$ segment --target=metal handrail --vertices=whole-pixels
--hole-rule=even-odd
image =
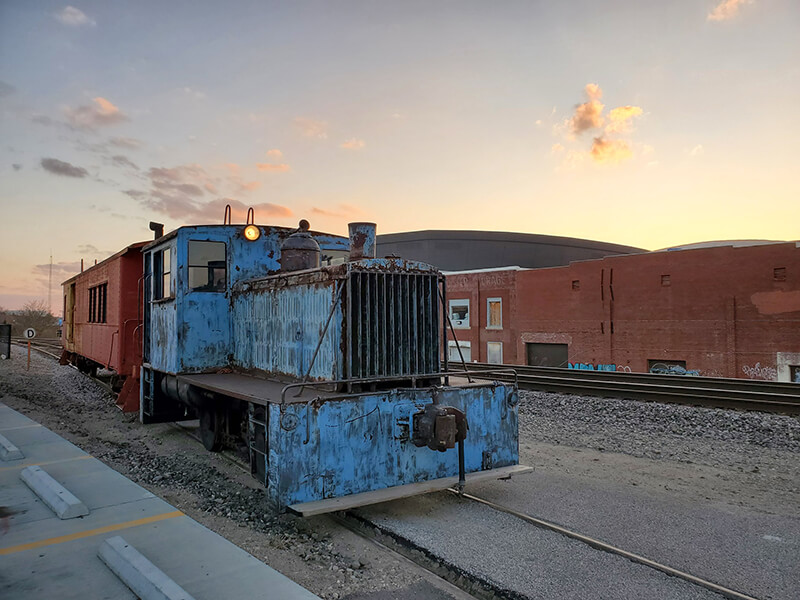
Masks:
[[[396,381],[399,379],[410,379],[412,383],[412,388],[416,388],[416,381],[420,379],[440,378],[448,376],[462,376],[466,373],[463,371],[440,371],[435,373],[414,374],[382,377],[374,377],[358,379],[350,379],[328,380],[312,382],[300,382],[288,384],[282,388],[280,405],[286,405],[285,398],[289,390],[299,387],[318,387],[326,385],[343,384],[387,382]],[[481,372],[481,376],[487,374],[504,375],[513,375],[513,385],[518,386],[518,379],[516,370],[512,368],[500,368]]]

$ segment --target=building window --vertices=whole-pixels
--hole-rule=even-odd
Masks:
[[[171,273],[172,253],[172,248],[167,248],[153,254],[154,266],[153,270],[154,274],[153,295],[154,300],[164,299],[173,297],[173,289]]]
[[[449,304],[450,319],[454,328],[461,328],[466,329],[470,327],[469,312],[469,299],[450,299]]]
[[[188,275],[189,289],[195,291],[224,292],[226,288],[226,246],[224,242],[202,241],[189,241],[188,254]]]
[[[671,285],[670,275],[661,275],[661,285],[666,287]]]
[[[501,298],[487,298],[487,329],[502,329],[502,302]]]
[[[568,368],[568,344],[544,343],[526,343],[526,353],[527,365],[534,366]]]
[[[580,281],[578,280],[572,280],[572,290],[576,290],[574,291],[580,290]]]
[[[467,341],[458,341],[448,340],[448,362],[460,363],[462,355],[465,362],[471,362],[471,343]],[[461,351],[459,355],[459,347]]]
[[[89,307],[88,322],[93,323],[107,323],[107,283],[102,284],[89,288]]]
[[[789,365],[790,375],[790,380],[791,382],[800,384],[800,366],[796,365]]]
[[[786,281],[787,273],[786,267],[777,267],[773,269],[773,279],[776,281]]]
[[[502,350],[503,346],[502,342],[487,342],[487,362],[491,364],[503,364],[503,352]]]

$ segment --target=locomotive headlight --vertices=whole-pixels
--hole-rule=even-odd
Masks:
[[[246,239],[250,241],[256,241],[260,236],[260,231],[258,227],[254,225],[250,224],[251,225],[247,225],[243,231],[243,234]]]

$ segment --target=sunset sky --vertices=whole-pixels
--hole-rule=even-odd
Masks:
[[[800,235],[800,152],[794,137],[800,133],[800,6],[797,0],[523,1],[238,1],[104,0],[66,3],[31,0],[1,0],[0,9],[0,308],[16,309],[32,299],[47,299],[48,264],[53,255],[53,310],[60,313],[60,282],[77,272],[82,258],[90,265],[132,242],[150,238],[149,220],[161,221],[168,231],[184,224],[221,223],[225,204],[234,206],[234,221],[243,221],[247,207],[254,206],[257,223],[292,226],[305,217],[314,229],[345,234],[347,221],[375,221],[380,233],[434,229],[498,230],[578,237],[654,249],[707,240],[740,239],[796,240]]]

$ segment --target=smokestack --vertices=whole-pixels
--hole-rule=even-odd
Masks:
[[[375,258],[376,254],[376,224],[367,222],[348,223],[350,246],[350,261],[358,260],[362,258]]]
[[[163,224],[155,222],[149,222],[149,229],[154,232],[154,239],[156,240],[163,236],[164,226]]]

